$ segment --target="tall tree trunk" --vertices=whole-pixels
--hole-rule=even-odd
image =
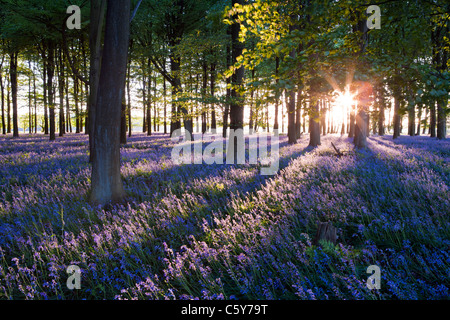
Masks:
[[[152,97],[151,90],[152,74],[150,62],[148,66],[149,73],[147,89],[147,104],[146,108],[147,114],[146,113],[147,125],[147,134],[149,137],[152,133],[152,126],[151,107]]]
[[[295,101],[295,90],[291,89],[289,93],[289,103],[287,108],[288,114],[288,142],[289,144],[293,144],[297,142],[296,136],[295,117],[296,104]],[[293,59],[295,59],[296,55],[296,50],[292,49],[289,55]],[[290,33],[291,32],[298,28],[296,27],[298,26],[290,26],[289,29]]]
[[[7,89],[7,121],[6,119],[7,127],[7,132],[8,134],[11,133],[11,107],[10,90],[10,81],[8,76]]]
[[[19,137],[18,119],[17,98],[17,92],[18,88],[17,83],[17,68],[18,52],[14,51],[10,53],[10,75],[11,91],[11,95],[13,110],[13,137]]]
[[[131,54],[130,57],[128,60],[127,74],[127,78],[128,80],[126,84],[127,88],[127,108],[128,126],[128,136],[131,137],[132,133],[132,127],[131,108],[131,91],[130,87],[131,77]],[[130,53],[131,53],[132,45],[132,41],[130,41]]]
[[[65,119],[66,121],[66,132],[68,132],[72,133],[72,127],[70,111],[69,94],[69,75],[67,75],[67,77],[65,80],[65,91],[66,113]]]
[[[37,102],[36,85],[36,75],[34,71],[33,73],[33,87],[34,105],[34,133],[37,134],[37,125],[38,127],[37,120]]]
[[[157,130],[157,103],[156,99],[157,93],[157,75],[155,74],[153,78],[154,85],[153,88],[153,120],[154,130],[152,131],[156,132]]]
[[[393,125],[393,139],[395,139],[400,136],[400,113],[399,115],[400,109],[400,100],[401,98],[400,93],[398,89],[394,90],[394,106]]]
[[[215,73],[216,65],[215,63],[211,63],[210,73],[211,71],[210,80],[210,91],[211,97],[213,100],[215,93]],[[211,128],[213,132],[215,132],[217,128],[216,120],[216,116],[215,107],[214,103],[212,101],[211,108]]]
[[[166,79],[167,78],[163,77],[163,107],[164,109],[163,111],[164,115],[163,113],[164,120],[163,118],[164,127],[163,132],[164,130],[164,134],[167,134],[167,111],[166,94]]]
[[[120,144],[126,144],[127,140],[127,127],[126,116],[127,110],[125,98],[125,94],[123,94],[123,96],[121,106],[121,110],[120,129]],[[125,93],[125,88],[124,91]]]
[[[99,83],[101,63],[102,56],[101,51],[102,31],[106,8],[106,0],[90,0],[90,14],[89,37],[90,58],[89,81],[90,90],[89,91],[88,111],[89,125],[89,145],[90,155],[89,162],[93,163],[95,154],[94,149],[94,145],[95,141],[94,136],[96,131],[94,127],[96,122],[96,106]]]
[[[250,91],[250,103],[249,126],[249,133],[251,134],[253,133],[254,123],[256,121],[254,113],[254,100],[255,102],[254,95],[254,88],[253,85]],[[253,68],[251,72],[251,76],[252,82],[254,81],[255,73],[255,68]]]
[[[95,122],[94,147],[95,154],[92,169],[92,182],[90,198],[94,204],[105,204],[111,201],[119,203],[125,196],[120,170],[120,116],[122,99],[124,94],[129,39],[130,17],[130,0],[108,0],[103,53],[97,97]]]
[[[296,139],[300,139],[301,133],[301,116],[302,96],[302,92],[300,88],[298,88],[297,93],[297,97],[295,115],[295,129]]]
[[[434,101],[433,100],[430,109],[430,128],[429,126],[430,133],[430,137],[436,137],[436,102]]]
[[[408,135],[410,136],[414,136],[415,134],[415,105],[413,102],[409,102],[408,105]],[[413,93],[409,90],[408,90],[410,95]]]
[[[0,95],[1,103],[1,112],[2,130],[2,134],[5,135],[6,133],[5,113],[5,97],[4,92],[3,73],[2,68],[4,59],[4,55],[0,64],[0,81],[1,97]]]
[[[319,121],[320,117],[319,110],[319,100],[313,97],[312,98],[312,103],[310,106],[309,118],[310,134],[310,139],[309,146],[313,147],[317,147],[320,143],[320,128]]]
[[[244,119],[244,109],[243,98],[240,93],[239,90],[243,82],[244,76],[244,67],[242,66],[233,72],[231,82],[232,82],[230,110],[230,130],[234,130],[243,129]],[[235,23],[231,25],[231,40],[232,60],[233,62],[237,61],[237,57],[242,56],[243,47],[243,43],[239,41],[240,24]],[[229,141],[227,154],[233,150],[233,163],[238,163],[238,147],[244,145],[244,136],[243,135],[235,135],[233,141]],[[241,0],[232,0],[232,7],[236,4],[242,5],[245,1]]]
[[[230,89],[231,81],[231,77],[227,77],[229,78],[226,78],[226,101],[224,109],[223,118],[223,129],[222,134],[223,138],[227,137],[228,122],[229,116],[230,103],[231,95],[231,87]],[[232,57],[232,53],[230,43],[227,43],[226,50],[226,67],[228,70],[231,65]],[[227,36],[231,36],[231,27],[230,25],[227,29]]]
[[[415,133],[415,135],[420,135],[421,120],[422,114],[422,106],[420,103],[418,106],[418,112],[417,119],[418,117],[417,125]]]
[[[48,96],[49,118],[49,133],[50,135],[48,140],[53,141],[56,139],[55,134],[55,113],[54,94],[53,81],[55,65],[54,57],[55,47],[54,43],[51,41],[49,41],[47,47],[48,52],[47,61],[47,90]]]
[[[280,60],[278,56],[277,56],[275,60],[275,75],[276,81],[275,79],[277,86],[275,96],[275,113],[273,131],[278,130],[279,126],[278,120],[279,106],[279,94],[278,87],[279,81],[278,77],[279,71],[279,66]]]
[[[202,103],[202,110],[201,114],[202,124],[202,133],[205,134],[207,130],[206,110],[207,106],[206,100],[207,80],[207,65],[206,61],[203,61],[202,66],[202,76],[203,74],[202,81],[202,87],[201,94],[203,102]]]
[[[29,76],[28,79],[28,106],[29,112],[28,116],[29,124],[29,134],[33,133],[32,132],[33,127],[32,108],[31,88],[31,76]],[[31,60],[28,61],[29,69],[32,73],[31,66]]]
[[[385,132],[385,128],[384,124],[385,120],[385,101],[384,90],[381,84],[378,88],[377,92],[379,109],[378,120],[378,134],[379,136],[383,136]]]
[[[423,125],[422,134],[425,134],[428,124],[428,115],[429,111],[428,108],[425,108],[425,116],[423,121],[424,121]]]
[[[60,48],[59,51],[59,77],[58,75],[59,93],[60,106],[59,113],[59,136],[63,136],[65,133],[65,127],[64,106],[64,91],[65,85],[64,66],[64,62],[62,54],[62,48]]]
[[[73,79],[74,83],[74,97],[75,117],[75,133],[80,133],[80,120],[79,103],[78,105],[79,99],[79,85],[78,87],[79,82],[78,78],[74,77]]]
[[[295,111],[296,107],[295,102],[295,91],[291,90],[288,95],[289,99],[287,110],[288,114],[288,144],[292,144],[296,143],[296,139],[295,120]]]

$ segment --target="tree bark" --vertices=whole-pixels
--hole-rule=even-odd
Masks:
[[[92,203],[104,205],[110,202],[121,202],[125,195],[120,170],[120,125],[121,105],[124,94],[128,50],[130,22],[130,0],[108,0],[104,44],[95,112],[96,112],[94,130],[94,155],[91,180],[92,182],[90,198]]]
[[[88,104],[89,132],[89,145],[90,155],[89,162],[93,163],[94,151],[94,145],[95,141],[94,136],[96,131],[94,127],[96,122],[96,107],[98,90],[100,73],[102,55],[101,52],[101,44],[103,24],[106,8],[106,0],[91,0],[90,13],[89,39],[90,57],[89,82],[90,87]]]
[[[233,74],[231,78],[232,87],[231,90],[231,99],[229,115],[230,117],[230,130],[234,130],[243,129],[244,119],[244,111],[243,98],[240,93],[239,90],[243,82],[244,76],[244,67],[240,66]],[[239,40],[240,23],[235,23],[231,25],[231,41],[232,61],[235,62],[238,57],[242,55],[243,45]],[[238,146],[243,145],[243,141],[240,140],[245,138],[239,135],[231,141],[229,142],[229,146],[227,153],[231,151],[231,147],[233,151],[233,157],[234,163],[237,163]],[[232,7],[236,4],[242,5],[245,1],[241,0],[232,0]]]
[[[4,90],[3,75],[2,68],[4,59],[4,55],[0,64],[0,78],[1,100],[1,112],[2,130],[2,134],[5,135],[6,133],[5,113],[5,104],[4,97],[5,99]]]
[[[18,52],[14,51],[10,53],[10,75],[11,91],[11,95],[13,110],[13,137],[19,137],[18,123],[17,94],[18,87],[17,84],[17,66]]]
[[[62,55],[62,48],[58,49],[59,55],[59,77],[58,75],[59,93],[60,106],[59,113],[59,136],[63,136],[65,133],[65,128],[64,107],[64,89],[65,85],[64,70],[64,61]]]
[[[210,90],[211,98],[214,98],[215,92],[215,73],[216,65],[215,63],[211,63],[211,67],[210,72],[211,72],[210,77]],[[211,105],[211,130],[216,131],[217,127],[216,118],[215,106],[213,102]]]
[[[276,81],[275,79],[277,86],[275,96],[275,113],[273,131],[278,130],[279,126],[278,120],[279,106],[279,94],[278,87],[279,81],[278,77],[279,71],[279,66],[280,60],[278,56],[277,56],[275,60],[275,75]]]
[[[55,113],[54,94],[53,81],[55,65],[54,56],[55,44],[51,41],[49,41],[47,47],[48,52],[47,59],[47,91],[48,97],[49,119],[49,140],[52,141],[56,140],[55,133]]]
[[[399,88],[394,88],[393,93],[394,91],[394,106],[393,125],[393,139],[395,139],[400,136],[400,104],[401,94]]]
[[[312,105],[310,107],[309,119],[310,133],[310,139],[309,146],[312,147],[316,147],[320,145],[320,135],[319,114],[319,103],[318,99],[311,99],[316,101],[312,101]]]
[[[430,137],[436,137],[436,102],[434,101],[433,100],[430,109],[430,128],[429,126],[430,133]]]

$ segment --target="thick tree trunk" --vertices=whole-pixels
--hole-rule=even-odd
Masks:
[[[354,141],[355,147],[359,149],[368,147],[367,146],[367,114],[365,110],[361,109],[356,116],[356,121],[355,130]]]
[[[19,52],[15,51],[10,54],[10,75],[11,91],[11,95],[13,110],[13,137],[19,137],[18,122],[18,115],[17,96],[17,92],[18,88],[17,83],[17,63],[18,53]]]
[[[440,99],[437,103],[437,138],[440,139],[445,139],[446,137],[446,120],[447,122],[446,115],[447,101],[443,99]]]
[[[430,137],[436,137],[436,103],[437,102],[433,101],[430,108],[430,125],[429,129],[430,133]]]
[[[394,89],[394,106],[393,125],[393,139],[395,139],[400,136],[400,121],[401,123],[400,116],[400,101],[401,97],[400,93],[398,89]]]
[[[318,99],[313,99],[316,101],[313,101],[311,106],[310,107],[309,119],[310,133],[310,139],[309,146],[314,147],[316,147],[320,145],[320,134],[319,113],[319,103]]]
[[[242,66],[233,73],[231,81],[232,82],[230,112],[230,130],[234,130],[243,129],[244,119],[244,109],[243,98],[239,92],[239,89],[243,82],[244,76],[244,67]],[[232,61],[235,62],[238,57],[242,55],[243,45],[239,40],[240,23],[235,23],[231,25],[232,53]],[[229,147],[227,151],[227,155],[233,149],[233,159],[234,163],[237,163],[238,150],[238,146],[243,145],[244,135],[240,135],[229,142]],[[232,0],[232,7],[236,4],[243,4],[244,0]]]
[[[106,0],[91,0],[90,7],[89,45],[90,51],[89,87],[90,85],[88,106],[89,130],[89,145],[90,155],[89,162],[93,162],[93,158],[95,154],[94,149],[94,145],[95,141],[94,136],[96,131],[94,127],[96,122],[96,106],[99,83],[101,63],[102,56],[101,51],[102,34],[103,24],[106,8]]]
[[[415,134],[415,105],[411,103],[409,103],[408,108],[408,135],[410,136],[414,136]]]
[[[121,104],[124,93],[129,37],[130,15],[130,0],[108,0],[106,16],[106,23],[102,61],[97,97],[96,107],[94,143],[94,154],[91,179],[92,183],[90,199],[94,204],[105,204],[111,201],[116,202],[122,201],[125,195],[120,170],[120,126]]]

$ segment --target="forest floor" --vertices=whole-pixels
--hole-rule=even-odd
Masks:
[[[177,165],[170,160],[173,143],[167,135],[157,134],[150,136],[134,134],[122,148],[122,172],[128,203],[104,209],[90,206],[87,201],[90,183],[87,135],[69,134],[50,144],[44,135],[0,138],[0,299],[233,299],[449,299],[450,292],[450,140],[439,141],[426,137],[369,137],[367,150],[355,151],[350,139],[336,135],[321,136],[321,147],[308,149],[308,134],[291,147],[285,135],[280,137],[280,169],[275,176],[261,176],[258,165]],[[337,243],[323,242],[313,244],[319,221],[332,223],[337,229]],[[69,290],[66,285],[68,265],[77,265],[81,271],[81,289]],[[366,282],[371,273],[366,271],[371,264],[380,267],[381,289],[369,289]],[[338,158],[330,142],[345,154]]]

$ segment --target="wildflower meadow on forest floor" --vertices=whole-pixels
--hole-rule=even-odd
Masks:
[[[280,169],[275,176],[261,176],[257,165],[196,164],[176,165],[171,160],[172,143],[168,135],[156,134],[149,137],[143,134],[134,134],[122,148],[122,174],[127,196],[127,202],[106,208],[93,207],[87,202],[90,183],[87,135],[71,134],[50,143],[45,135],[0,138],[0,299],[448,299],[450,295],[450,140],[439,141],[426,137],[369,137],[367,150],[355,151],[347,136],[323,135],[321,147],[308,149],[308,136],[303,136],[296,145],[288,146],[286,136],[280,136]],[[337,244],[328,243],[312,244],[318,222],[330,221],[338,230]],[[66,285],[68,265],[77,265],[81,271],[81,289],[69,290]],[[366,284],[370,264],[380,266],[382,288],[370,290]],[[338,158],[331,142],[345,154]]]

